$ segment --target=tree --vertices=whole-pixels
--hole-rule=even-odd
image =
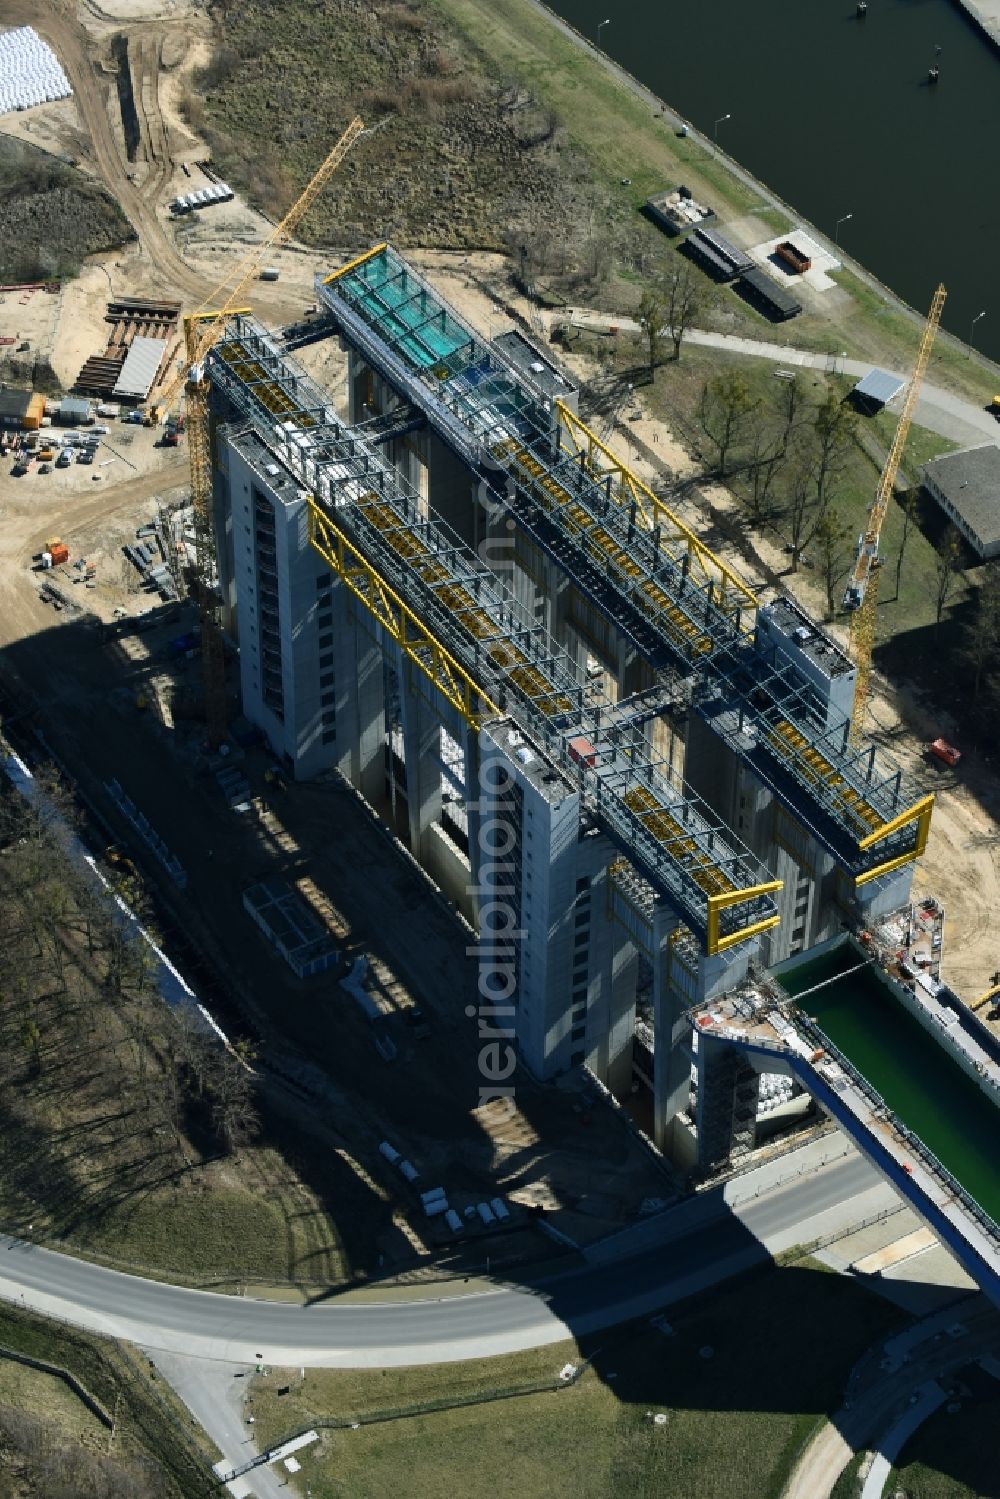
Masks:
[[[792,559],[792,570],[797,572],[802,554],[812,539],[823,513],[816,496],[813,471],[807,459],[803,457],[793,469],[788,488],[788,500],[785,517],[788,524]]]
[[[751,417],[754,405],[750,388],[743,376],[734,370],[708,380],[703,387],[698,412],[702,427],[718,451],[719,475],[726,476],[728,456],[744,435]]]
[[[675,361],[679,360],[682,341],[700,307],[701,301],[700,285],[693,277],[691,268],[687,263],[674,267],[666,285],[665,310],[665,324],[673,344],[673,356]]]
[[[253,1139],[259,1131],[259,1116],[253,1098],[253,1074],[244,1058],[217,1047],[213,1052],[214,1067],[210,1088],[212,1099],[212,1122],[219,1142],[229,1154],[241,1145]]]
[[[835,611],[835,590],[849,570],[852,558],[850,543],[853,528],[834,504],[828,504],[819,517],[814,532],[813,538],[826,591],[828,617],[832,617]]]
[[[830,487],[843,472],[854,440],[857,417],[839,398],[835,390],[831,390],[817,411],[814,426],[815,441],[814,474],[816,497],[821,512],[827,503]]]
[[[978,591],[975,610],[966,626],[963,652],[973,671],[973,702],[978,701],[986,669],[1000,653],[1000,562],[990,562]]]
[[[913,490],[906,490],[900,497],[899,503],[903,513],[903,529],[896,564],[896,598],[899,594],[901,575],[906,547],[911,526],[916,516],[917,508],[917,496]]]
[[[787,453],[793,436],[801,423],[803,410],[807,403],[807,392],[797,373],[791,380],[783,381],[778,402],[778,409],[782,418],[781,449],[783,455]]]
[[[957,582],[958,575],[957,571],[961,552],[959,540],[954,528],[949,526],[936,549],[935,566],[935,634],[939,629],[943,612]]]
[[[642,294],[637,315],[637,321],[647,342],[649,364],[650,370],[654,370],[661,357],[666,311],[664,303],[657,294],[647,288]]]
[[[753,428],[748,459],[748,469],[751,485],[750,495],[747,506],[751,522],[755,526],[761,526],[767,517],[772,486],[783,462],[785,450],[780,436],[775,436],[762,421],[755,421]]]
[[[30,1054],[32,1075],[37,1076],[41,1071],[41,1050],[42,1036],[38,1024],[32,1019],[25,1019],[21,1027],[21,1040],[23,1048]]]

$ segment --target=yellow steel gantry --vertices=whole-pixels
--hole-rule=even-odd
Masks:
[[[856,667],[855,689],[851,722],[851,736],[856,743],[863,735],[866,721],[876,629],[881,560],[879,553],[880,534],[894,486],[922,383],[930,358],[946,296],[944,284],[938,284],[925,325],[912,377],[890,450],[883,468],[874,498],[868,512],[865,531],[859,542],[855,568],[845,593],[844,606],[851,611],[850,632],[850,653]]]
[[[758,602],[749,586],[714,553],[705,544],[623,461],[594,431],[560,400],[556,404],[562,430],[591,472],[599,477],[611,476],[613,485],[610,496],[618,505],[629,508],[634,505],[636,524],[650,532],[660,529],[665,548],[679,556],[682,551],[693,578],[699,577],[710,583],[713,601],[724,612],[745,611],[743,630],[752,633],[754,613]]]
[[[223,642],[218,612],[216,549],[212,513],[211,453],[204,360],[223,334],[228,318],[250,310],[239,305],[250,282],[256,277],[267,255],[277,246],[286,243],[364,128],[362,120],[355,116],[288,213],[257,246],[226,276],[199,311],[184,318],[186,360],[161,396],[146,410],[148,424],[157,425],[172,409],[184,387],[196,546],[196,568],[205,689],[208,743],[215,749],[224,737],[226,727]]]

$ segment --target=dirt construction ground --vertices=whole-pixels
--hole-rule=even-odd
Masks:
[[[87,268],[57,300],[38,295],[31,304],[0,307],[0,315],[16,316],[31,340],[50,341],[52,362],[62,380],[70,381],[84,359],[103,348],[107,296],[147,294],[181,300],[187,310],[200,305],[215,290],[221,270],[262,232],[264,221],[238,201],[200,215],[200,222],[172,222],[166,205],[177,192],[206,181],[197,165],[208,153],[179,115],[183,80],[208,51],[210,31],[203,7],[174,0],[100,4],[97,0],[0,0],[0,25],[32,24],[55,49],[75,91],[72,99],[0,123],[40,145],[69,152],[113,193],[137,231],[138,245]],[[186,479],[186,456],[155,448],[147,431],[116,428],[107,441],[119,451],[107,466],[15,480],[0,473],[0,641],[9,657],[53,675],[52,702],[81,726],[91,710],[84,691],[107,691],[105,670],[71,680],[70,661],[88,659],[77,628],[39,601],[28,563],[46,538],[58,533],[76,555],[100,554],[99,585],[86,600],[106,618],[123,583],[113,561],[121,538],[148,518],[154,502],[180,490]],[[938,775],[927,766],[922,744],[944,726],[882,684],[873,707],[877,733],[898,759],[939,791],[931,841],[917,881],[918,892],[937,894],[947,909],[944,975],[968,999],[985,988],[1000,958],[992,927],[1000,893],[1000,807],[989,767]],[[532,310],[511,298],[501,260],[485,255],[428,254],[421,258],[451,299],[485,330],[497,331],[511,304],[528,321]],[[273,258],[282,273],[278,284],[254,288],[253,304],[267,323],[287,322],[312,301],[311,275],[329,259],[291,246]],[[650,452],[677,477],[693,471],[690,458],[668,431],[640,418],[622,430],[636,434],[635,466],[654,475],[642,452]],[[130,158],[111,67],[111,37],[127,34],[140,133]],[[730,559],[756,583],[783,572],[786,560],[755,537],[755,555],[730,546]],[[686,518],[702,526],[724,517],[731,500],[722,490],[705,490],[692,501]],[[144,760],[147,732],[125,716],[115,727],[123,749],[132,743],[134,763]],[[56,664],[63,647],[36,656],[17,647],[32,638],[55,640],[72,633],[62,670]],[[329,379],[339,378],[337,361],[321,346],[308,357]],[[805,579],[793,581],[807,606],[823,607]],[[120,431],[135,432],[131,446],[120,444]],[[576,374],[592,378],[595,369],[578,366]]]

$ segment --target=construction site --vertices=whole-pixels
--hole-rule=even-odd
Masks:
[[[991,822],[978,805],[948,806],[941,840],[918,749],[889,749],[869,718],[880,533],[945,300],[938,288],[845,596],[850,639],[835,638],[792,593],[751,585],[733,554],[707,543],[671,488],[675,447],[660,473],[582,410],[580,359],[557,358],[523,298],[503,320],[461,265],[432,269],[384,239],[332,257],[302,251],[294,229],[366,131],[356,118],[277,226],[217,193],[210,229],[175,208],[192,173],[163,155],[147,40],[130,55],[145,68],[120,200],[155,253],[155,275],[135,261],[91,268],[85,317],[71,288],[37,314],[72,325],[54,360],[82,396],[119,403],[137,419],[109,435],[100,495],[87,494],[74,465],[43,498],[0,478],[10,524],[0,581],[11,697],[178,911],[200,906],[213,965],[230,975],[223,1004],[262,1040],[267,1063],[309,1099],[349,1100],[351,1169],[387,1189],[393,1208],[373,1243],[389,1268],[501,1231],[512,1259],[538,1237],[531,1213],[541,1207],[571,1245],[585,1244],[834,1119],[989,1295],[1000,1299],[1000,1208],[992,1174],[940,1142],[854,1032],[838,1032],[835,998],[885,1025],[865,986],[931,1041],[973,1119],[998,1103],[1000,1040],[990,1021],[998,990],[955,978],[947,944],[965,947],[962,844]],[[448,1212],[421,1212],[402,1166],[451,1180]],[[22,706],[55,651],[65,661],[42,712]],[[69,79],[93,119],[92,83],[67,62]],[[28,559],[49,555],[45,579],[31,574]]]

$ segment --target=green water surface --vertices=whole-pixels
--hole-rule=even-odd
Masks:
[[[889,1107],[925,1144],[994,1221],[1000,1223],[1000,1111],[905,1009],[871,968],[863,969],[806,997],[803,1008],[886,1101]],[[782,985],[793,996],[862,962],[855,948],[846,944],[779,975]]]

